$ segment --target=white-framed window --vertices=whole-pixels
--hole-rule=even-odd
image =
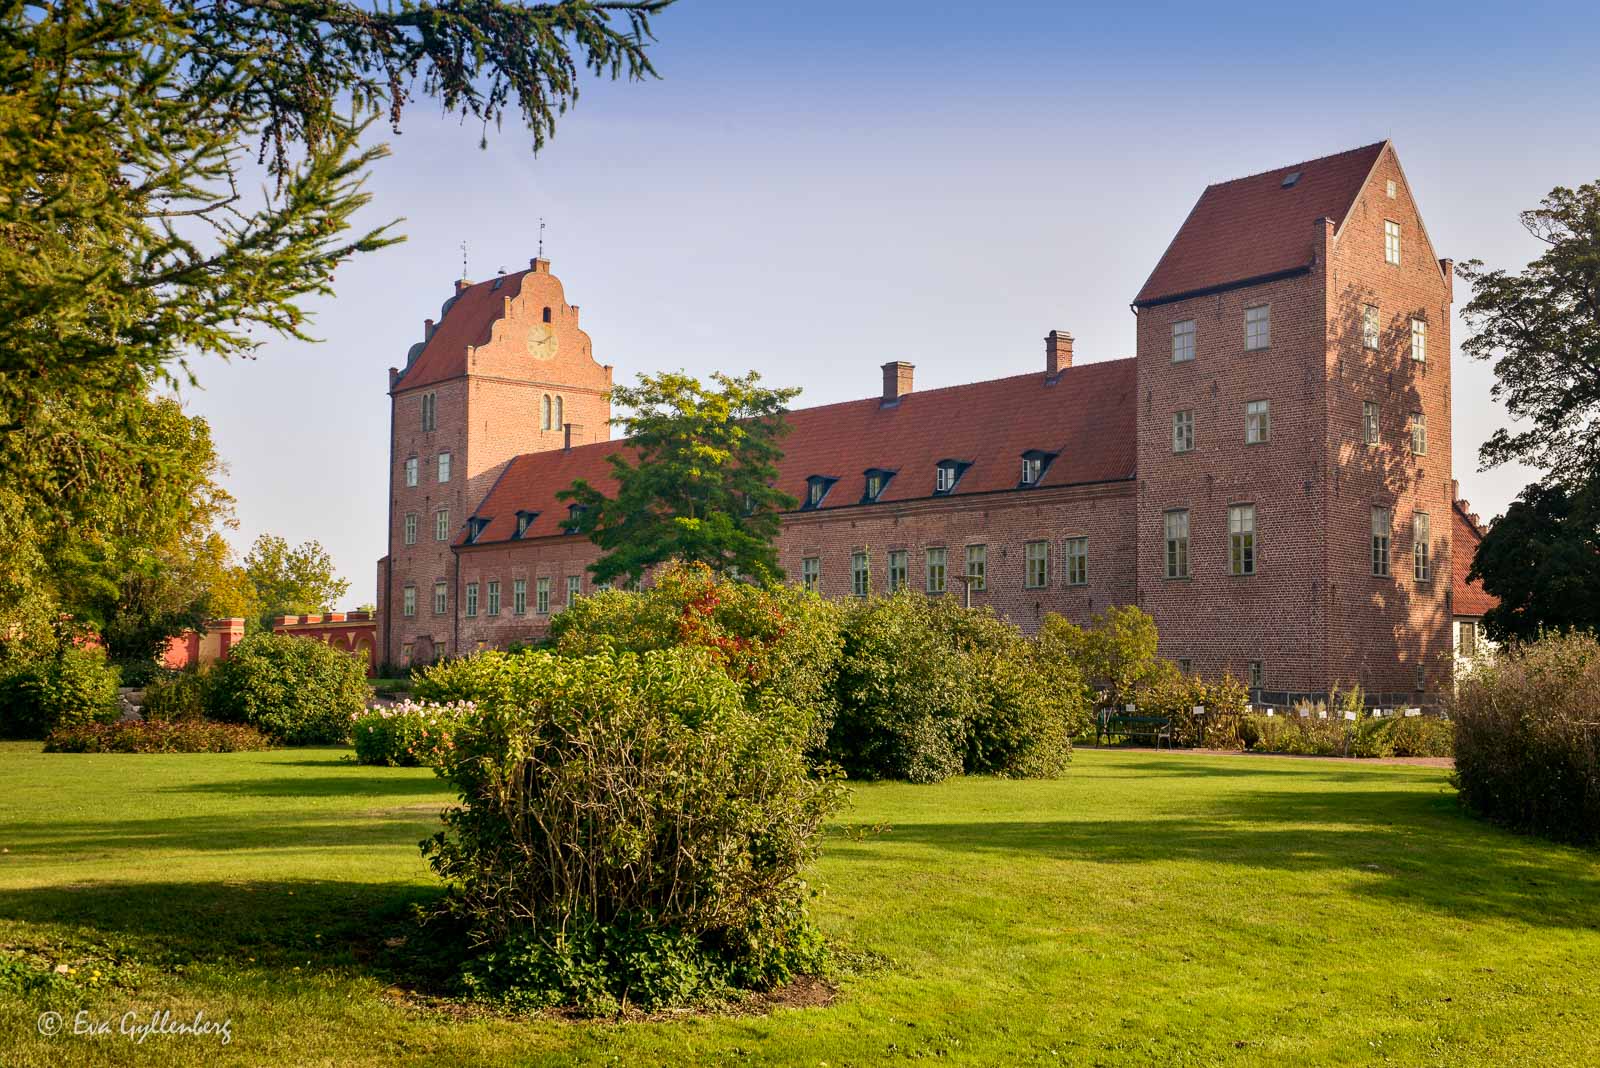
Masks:
[[[1418,582],[1428,582],[1431,577],[1431,530],[1429,514],[1422,512],[1414,513],[1412,526],[1414,565],[1414,579]]]
[[[514,615],[519,616],[525,615],[527,611],[527,581],[524,577],[513,580],[513,601],[512,610]]]
[[[1025,543],[1025,588],[1037,589],[1047,587],[1049,580],[1049,541],[1038,540]]]
[[[417,487],[419,480],[419,459],[416,457],[411,457],[405,460],[404,469],[404,479],[406,487]]]
[[[566,577],[566,605],[570,607],[575,604],[581,595],[582,575],[571,575]]]
[[[1386,577],[1390,575],[1390,540],[1392,524],[1391,510],[1375,506],[1372,510],[1371,531],[1372,574],[1379,577]]]
[[[412,585],[407,585],[403,588],[402,607],[402,613],[404,617],[414,617],[416,613],[416,588]]]
[[[865,475],[865,496],[866,502],[874,502],[879,498],[887,484],[887,475],[883,472],[874,470]]]
[[[925,591],[931,594],[943,594],[946,589],[948,551],[944,548],[928,548],[925,555]]]
[[[1396,195],[1396,183],[1394,179],[1388,179],[1386,183],[1386,194],[1388,199],[1395,199]]]
[[[1245,347],[1247,351],[1261,350],[1270,347],[1271,326],[1270,321],[1270,303],[1245,309]]]
[[[1173,510],[1165,513],[1164,518],[1165,554],[1165,576],[1174,579],[1187,578],[1189,574],[1189,510]]]
[[[1044,459],[1039,456],[1023,456],[1021,463],[1021,484],[1030,486],[1036,484],[1042,475],[1044,468]]]
[[[433,593],[433,614],[442,615],[446,613],[448,606],[447,584],[441,580],[434,584]]]
[[[437,401],[435,392],[430,391],[423,394],[421,398],[421,430],[427,432],[435,430],[437,425],[436,414]]]
[[[820,504],[828,489],[828,482],[818,478],[808,480],[807,506],[814,508]]]
[[[516,516],[515,525],[515,536],[519,538],[522,537],[530,526],[535,517],[536,513],[524,511],[519,511]]]
[[[451,454],[447,451],[438,454],[437,461],[437,481],[440,483],[449,483],[451,476]]]
[[[1230,545],[1230,573],[1236,575],[1251,575],[1255,573],[1256,538],[1255,533],[1255,507],[1251,504],[1230,506],[1228,514]]]
[[[413,545],[417,543],[418,529],[418,515],[414,513],[407,513],[404,518],[404,530],[403,539],[405,545]]]
[[[1362,443],[1368,445],[1377,445],[1380,440],[1380,412],[1379,405],[1375,402],[1368,401],[1363,403],[1362,420]]]
[[[808,591],[817,591],[820,581],[820,557],[803,557],[801,565],[801,575],[803,588]]]
[[[486,590],[486,615],[497,616],[501,609],[501,585],[499,580],[488,580]]]
[[[889,592],[893,593],[907,586],[908,582],[908,552],[904,550],[896,550],[888,552],[888,562],[887,579]]]
[[[540,577],[536,579],[535,596],[535,613],[541,615],[548,615],[550,611],[551,581],[549,577]]]
[[[1172,363],[1192,361],[1195,357],[1196,325],[1194,320],[1183,320],[1172,324]]]
[[[1079,586],[1086,585],[1088,581],[1088,560],[1089,540],[1087,536],[1066,538],[1064,545],[1065,566],[1064,571],[1066,586]]]
[[[470,618],[477,616],[479,604],[479,586],[476,581],[465,585],[465,615]]]
[[[1384,227],[1385,261],[1390,264],[1397,265],[1401,263],[1401,229],[1399,221],[1385,220]]]
[[[550,395],[546,394],[541,396],[540,405],[540,429],[546,431],[553,429],[553,412],[552,399]]]
[[[870,580],[869,557],[867,551],[857,551],[852,554],[852,589],[853,595],[859,598],[866,598],[870,591]]]
[[[936,474],[936,493],[948,493],[952,491],[959,480],[962,469],[961,465],[953,461],[940,463],[937,467]]]
[[[1362,313],[1362,336],[1364,349],[1378,350],[1380,341],[1379,316],[1379,308],[1374,305],[1364,305]]]
[[[1427,425],[1425,413],[1419,411],[1412,414],[1410,427],[1411,433],[1411,451],[1415,456],[1427,455]]]
[[[1457,625],[1457,653],[1464,657],[1471,657],[1476,655],[1477,651],[1478,625],[1476,621],[1466,620],[1458,620]]]
[[[967,586],[974,591],[985,591],[986,584],[987,546],[981,545],[966,545],[965,554]]]
[[[1410,322],[1411,332],[1411,358],[1418,363],[1425,363],[1427,351],[1427,324],[1425,320],[1413,318]]]
[[[441,509],[435,512],[435,526],[434,533],[436,541],[447,541],[449,536],[449,509]]]
[[[1270,401],[1262,400],[1247,402],[1245,415],[1246,429],[1246,444],[1267,443],[1270,439]]]
[[[1194,414],[1192,410],[1181,410],[1173,413],[1172,426],[1172,448],[1174,453],[1184,453],[1194,450]]]

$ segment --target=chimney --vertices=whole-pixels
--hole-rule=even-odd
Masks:
[[[435,327],[435,321],[430,318],[426,318],[424,322],[424,342],[431,340]]]
[[[1451,498],[1453,502],[1461,503],[1459,488],[1459,481],[1456,479],[1451,479]]]
[[[529,265],[531,270],[535,273],[549,274],[550,261],[542,257],[536,257],[529,260]]]
[[[914,365],[903,361],[892,361],[882,365],[883,377],[883,393],[881,405],[896,405],[902,397],[912,392]]]
[[[1066,369],[1072,367],[1073,347],[1073,335],[1063,330],[1052,330],[1045,339],[1046,369],[1048,375],[1056,376]]]
[[[474,283],[465,278],[462,278],[455,281],[455,291],[458,295],[467,288],[471,287]]]
[[[581,438],[583,430],[583,425],[568,422],[564,424],[564,451],[570,451],[579,438]]]

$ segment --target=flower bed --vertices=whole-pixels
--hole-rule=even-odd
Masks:
[[[358,763],[389,766],[433,766],[439,755],[453,744],[453,737],[463,718],[475,710],[474,702],[465,700],[443,703],[408,700],[391,706],[374,705],[352,716],[352,733]]]

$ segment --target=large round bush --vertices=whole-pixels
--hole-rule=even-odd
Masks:
[[[50,655],[11,662],[0,667],[0,735],[10,738],[42,739],[58,728],[71,728],[90,723],[108,723],[117,719],[118,672],[108,665],[102,650],[65,645]]]
[[[571,658],[546,652],[487,653],[423,674],[418,691],[449,681],[452,698],[474,701],[435,767],[458,791],[463,804],[444,813],[445,830],[423,845],[430,864],[449,884],[449,908],[478,949],[462,970],[469,991],[524,1004],[577,1003],[595,1009],[676,1004],[727,989],[768,987],[818,963],[819,943],[805,916],[802,868],[818,851],[822,823],[841,801],[841,784],[813,772],[786,715],[755,706],[703,649],[679,649]]]
[[[205,694],[211,718],[254,726],[282,744],[301,745],[336,743],[347,740],[353,716],[361,712],[369,692],[362,664],[349,655],[317,641],[286,635],[260,633],[247,637],[231,648],[227,659],[213,666]]]

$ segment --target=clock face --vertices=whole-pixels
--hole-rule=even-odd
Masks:
[[[527,337],[527,347],[530,354],[535,358],[541,360],[550,360],[554,358],[557,352],[558,340],[556,335],[548,324],[539,323],[532,326]]]

